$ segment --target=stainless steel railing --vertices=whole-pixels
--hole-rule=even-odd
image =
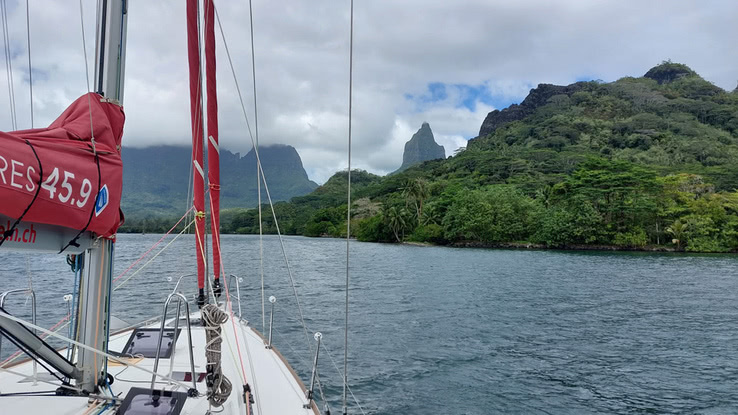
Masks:
[[[234,275],[232,273],[229,277],[229,283],[227,288],[230,292],[231,286],[231,283],[235,277],[236,282],[236,286],[238,305],[238,312],[239,318],[242,318],[241,302],[240,291],[240,283],[243,279]]]
[[[167,317],[168,307],[173,299],[177,298],[177,313],[175,317],[175,321],[172,350],[170,357],[170,376],[175,355],[177,335],[179,323],[181,306],[184,301],[187,326],[188,345],[192,379],[192,387],[194,392],[197,393],[196,382],[197,376],[194,367],[194,362],[191,327],[190,316],[190,309],[186,297],[180,293],[174,292],[168,296],[163,309],[163,313],[161,319],[161,323],[158,342],[154,364],[150,389],[154,389],[159,360],[160,360],[161,346],[164,335],[165,326]]]
[[[32,316],[32,321],[33,325],[37,325],[36,318],[36,296],[34,290],[30,289],[16,289],[12,290],[6,291],[0,294],[0,308],[4,308],[7,298],[10,294],[19,293],[25,293],[31,296]],[[37,363],[34,359],[33,366],[33,377],[35,381],[37,374]],[[0,336],[0,355],[1,357],[2,343],[2,336]],[[36,334],[36,330],[34,328],[33,333]]]

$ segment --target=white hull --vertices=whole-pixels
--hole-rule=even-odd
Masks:
[[[243,395],[243,372],[252,391],[254,400],[250,413],[258,415],[319,414],[314,402],[305,408],[308,402],[304,385],[291,367],[275,348],[267,349],[262,335],[234,315],[233,322],[229,319],[222,327],[221,365],[223,373],[233,384],[231,394],[222,408],[209,408],[206,383],[202,381],[197,383],[198,397],[187,398],[181,414],[205,414],[211,409],[213,413],[232,414],[248,414]],[[51,396],[37,396],[29,395],[0,396],[0,414],[53,414],[66,415],[115,414],[118,407],[109,407],[101,413],[106,401],[92,401],[87,397]],[[33,365],[30,360],[7,367],[18,375],[0,371],[0,394],[51,392],[55,387],[49,383],[28,381],[33,374]],[[132,387],[150,388],[151,374],[132,366],[125,366],[109,360],[108,371],[114,378],[111,388],[113,393],[122,400]],[[186,324],[180,324],[181,333],[177,341],[172,368],[173,372],[190,372]],[[205,328],[193,323],[192,332],[195,372],[206,372]],[[109,350],[122,351],[133,329],[128,329],[111,335]],[[187,392],[182,386],[157,378],[155,388]],[[139,366],[153,371],[155,358],[138,358],[131,361]],[[160,359],[157,373],[169,376],[170,359]],[[50,381],[48,374],[39,367],[39,379]],[[200,314],[198,310],[190,316],[192,320],[199,320]],[[159,329],[160,321],[143,327]],[[192,381],[182,381],[191,388]]]

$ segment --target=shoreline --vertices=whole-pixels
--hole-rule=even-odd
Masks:
[[[443,247],[462,248],[485,249],[520,250],[572,251],[626,252],[639,252],[662,253],[689,254],[736,254],[738,251],[724,252],[690,251],[678,250],[672,247],[649,245],[641,247],[632,247],[612,245],[597,245],[575,244],[554,247],[543,244],[514,242],[496,243],[489,243],[477,241],[460,241],[444,245],[425,242],[403,242],[399,244],[404,245],[426,247],[434,246]]]
[[[722,252],[692,251],[678,250],[672,247],[653,245],[648,245],[641,247],[632,247],[612,245],[599,245],[575,244],[552,247],[544,244],[517,242],[491,243],[476,241],[462,241],[446,244],[438,244],[430,242],[417,242],[413,241],[393,242],[379,242],[375,241],[370,243],[392,244],[421,247],[440,247],[463,248],[490,249],[525,250],[579,251],[607,251],[669,253],[706,254],[736,254],[738,251]],[[337,238],[327,235],[323,235],[316,237],[312,237],[301,235],[292,235],[282,234],[285,236],[300,236],[317,239],[326,238]],[[257,234],[225,233],[221,235],[259,235]],[[119,232],[123,234],[139,234],[144,235],[147,233],[141,232]],[[351,240],[357,240],[354,236]],[[275,234],[264,234],[267,235],[277,235]]]
[[[510,249],[523,249],[546,250],[577,251],[623,251],[646,252],[681,253],[686,251],[664,246],[649,245],[641,247],[634,247],[611,245],[597,245],[577,244],[565,245],[553,247],[544,244],[512,242],[498,243],[489,243],[477,241],[459,241],[445,246],[464,248]]]

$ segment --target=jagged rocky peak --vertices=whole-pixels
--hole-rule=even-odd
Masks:
[[[487,115],[480,129],[479,136],[482,137],[492,133],[498,128],[511,122],[521,120],[532,113],[538,108],[548,103],[550,99],[556,96],[569,96],[585,88],[587,84],[586,82],[578,82],[565,86],[549,84],[540,84],[529,92],[528,96],[519,104],[513,104],[502,110],[494,110]]]
[[[593,92],[598,89],[599,81],[591,82],[578,82],[565,86],[549,84],[540,84],[535,88],[531,89],[526,98],[519,104],[513,104],[506,108],[489,112],[481,125],[478,137],[469,140],[470,146],[478,139],[493,134],[496,130],[505,125],[525,118],[533,114],[541,107],[548,104],[567,103],[574,94],[580,91],[588,91]],[[686,65],[669,61],[665,61],[652,68],[643,77],[654,80],[660,84],[668,84],[674,82],[677,87],[680,79],[688,79],[688,81],[701,81],[692,86],[692,96],[711,96],[721,92],[723,90],[702,79],[698,74]],[[658,100],[667,101],[661,92],[654,89],[646,83],[642,83],[639,94],[643,95],[643,90],[648,90],[649,96],[650,101]],[[738,86],[733,93],[738,94]],[[632,92],[625,91],[626,95]]]
[[[669,61],[665,61],[660,64],[650,69],[644,76],[645,77],[655,80],[660,84],[669,83],[685,77],[698,76],[698,74],[686,65]]]
[[[428,122],[424,122],[420,128],[405,145],[403,156],[403,162],[401,166],[396,172],[402,171],[413,165],[418,164],[422,162],[441,158],[445,158],[445,151],[444,147],[436,143],[430,126]]]

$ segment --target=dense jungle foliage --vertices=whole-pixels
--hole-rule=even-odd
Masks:
[[[527,99],[517,109],[502,110],[491,132],[470,141],[466,149],[445,160],[429,161],[397,174],[381,177],[362,171],[352,171],[352,201],[351,234],[361,240],[389,242],[412,241],[442,244],[478,243],[486,245],[539,244],[551,247],[574,247],[602,245],[630,248],[671,249],[704,252],[738,251],[738,91],[727,92],[704,80],[684,65],[664,61],[641,78],[624,78],[611,83],[581,82],[562,88],[562,94],[541,94],[552,86],[542,85],[532,91],[530,97],[546,98],[537,102]],[[282,233],[312,236],[346,236],[346,171],[338,173],[311,194],[275,205]],[[222,232],[258,233],[256,209],[230,209],[222,217]],[[265,232],[276,232],[269,208],[265,207]]]

